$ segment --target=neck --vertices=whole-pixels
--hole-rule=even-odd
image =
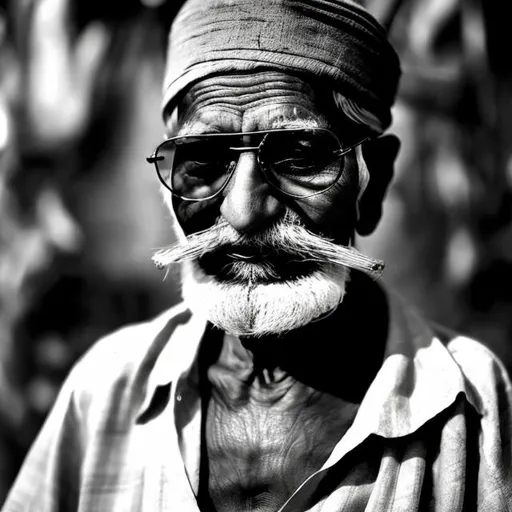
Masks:
[[[255,338],[241,338],[226,334],[219,336],[218,343],[210,344],[206,356],[209,380],[214,388],[229,400],[241,400],[252,399],[273,402],[289,394],[291,389],[307,389],[313,392],[325,392],[350,402],[359,403],[382,363],[388,324],[386,299],[381,287],[363,275],[356,274],[349,283],[344,301],[332,315],[285,334]]]

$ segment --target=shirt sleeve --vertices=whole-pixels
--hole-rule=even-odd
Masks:
[[[471,400],[480,413],[480,429],[478,437],[479,456],[478,469],[477,510],[483,512],[512,510],[512,388],[510,377],[501,361],[489,350],[479,343],[467,338],[460,338],[452,342],[451,351],[467,379],[472,396]],[[475,469],[467,468],[468,472]]]
[[[0,512],[68,512],[87,509],[97,511],[132,510],[128,504],[137,493],[134,482],[143,489],[144,469],[145,442],[140,444],[136,422],[146,393],[149,376],[162,350],[167,344],[177,325],[184,324],[191,315],[180,305],[163,313],[149,322],[125,326],[94,343],[74,366],[65,382],[47,419],[28,454]]]
[[[80,416],[74,390],[75,373],[74,369],[63,385],[55,403],[25,460],[1,510],[3,512],[53,512],[78,510],[81,464],[83,457],[83,440]]]

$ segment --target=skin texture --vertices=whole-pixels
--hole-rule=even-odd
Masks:
[[[333,119],[331,123],[319,109],[316,100],[317,96],[310,86],[298,78],[274,72],[252,75],[234,75],[207,79],[193,86],[182,102],[181,128],[178,134],[255,131],[275,128],[301,126],[303,120],[317,127],[335,128]],[[346,159],[347,168],[336,186],[329,192],[307,200],[297,201],[278,194],[266,181],[257,165],[255,154],[248,152],[241,155],[236,172],[221,197],[208,203],[190,204],[174,201],[174,207],[181,225],[187,234],[209,226],[219,213],[239,232],[249,233],[264,229],[283,216],[287,207],[300,214],[303,221],[317,231],[319,225],[328,230],[325,234],[334,237],[341,243],[347,243],[352,231],[355,211],[354,204],[357,187],[357,171],[353,154]]]
[[[381,363],[387,330],[386,300],[379,287],[364,276],[354,274],[348,285],[346,299],[331,316],[288,333],[256,339],[240,338],[220,332],[216,340],[206,340],[201,349],[200,359],[202,395],[204,399],[203,450],[199,497],[200,510],[221,512],[236,511],[276,511],[307,477],[320,468],[352,422],[360,401]],[[331,128],[342,139],[347,133],[347,123],[327,100],[329,94],[294,76],[271,71],[251,74],[212,77],[192,86],[179,107],[179,134],[252,131],[296,126],[306,122],[313,126]],[[173,199],[173,207],[179,223],[186,234],[209,227],[220,215],[240,233],[256,233],[278,221],[290,210],[298,214],[309,230],[332,237],[337,243],[347,244],[354,233],[358,175],[355,157],[352,152],[346,158],[343,176],[331,190],[315,197],[299,200],[282,196],[268,184],[258,167],[254,152],[241,153],[234,176],[220,197],[205,203],[192,204]],[[379,220],[381,203],[391,172],[382,171],[379,177],[371,180],[368,193],[372,200],[367,206],[363,200],[360,222],[366,232],[371,232]],[[395,151],[387,149],[371,156],[383,169],[391,169]]]

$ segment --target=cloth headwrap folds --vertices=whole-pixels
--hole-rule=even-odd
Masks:
[[[362,7],[350,0],[188,0],[175,18],[170,35],[167,70],[164,80],[163,108],[167,111],[175,107],[182,93],[195,82],[212,75],[269,69],[293,72],[319,79],[372,113],[387,127],[391,121],[390,110],[395,98],[400,72],[398,57],[387,39],[385,31],[373,17]]]

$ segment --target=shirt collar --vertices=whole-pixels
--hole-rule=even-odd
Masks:
[[[451,405],[460,393],[464,394],[469,402],[479,412],[479,407],[459,367],[446,347],[436,335],[431,327],[395,292],[386,290],[389,304],[389,332],[384,361],[361,403],[353,425],[349,432],[356,432],[360,441],[372,433],[387,438],[401,437],[410,434]],[[167,332],[168,340],[159,354],[149,375],[148,382],[139,412],[138,420],[151,413],[153,400],[158,389],[178,380],[182,376],[188,374],[194,363],[200,343],[208,324],[206,319],[191,313],[182,305],[162,331]],[[176,317],[181,315],[181,322],[175,322]]]
[[[402,299],[395,293],[387,290],[389,313],[389,329],[384,362],[363,398],[353,423],[337,444],[322,467],[305,480],[278,512],[294,510],[294,505],[301,495],[307,495],[317,489],[323,476],[347,454],[360,445],[373,434],[387,439],[398,438],[412,434],[425,424],[454,404],[460,395],[464,395],[470,404],[481,413],[460,369],[446,346],[437,336],[433,329]],[[371,340],[361,340],[371,346]]]
[[[430,325],[395,292],[387,290],[390,324],[384,362],[364,397],[354,423],[355,428],[387,438],[394,438],[409,435],[454,403],[459,394],[464,394],[469,403],[480,412],[472,392],[460,368],[447,347]]]
[[[177,308],[173,308],[169,319],[164,328],[159,332],[158,336],[164,335],[167,339],[156,360],[149,374],[146,389],[139,410],[137,421],[141,422],[146,417],[151,414],[158,389],[177,381],[183,375],[189,372],[195,360],[200,343],[208,324],[207,320],[197,315],[193,314],[181,303]]]

